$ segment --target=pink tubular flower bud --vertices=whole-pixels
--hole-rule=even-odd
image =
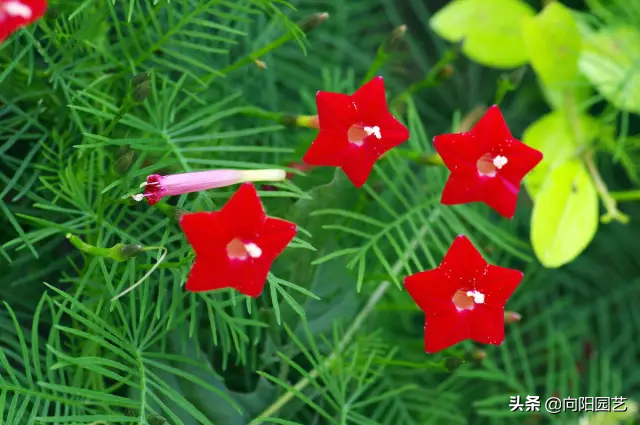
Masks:
[[[320,129],[319,120],[318,115],[300,115],[295,117],[295,125],[299,127],[304,127],[309,128]]]
[[[519,313],[511,311],[505,311],[504,314],[504,318],[505,324],[510,324],[515,323],[520,321],[522,317]]]
[[[139,186],[144,188],[144,194],[133,195],[133,199],[137,201],[141,201],[146,198],[150,206],[162,200],[160,199],[166,196],[172,196],[195,192],[233,185],[247,182],[262,181],[281,181],[286,179],[286,171],[278,169],[245,170],[219,169],[221,170],[215,170],[176,174],[164,176],[154,174],[147,177],[146,181]]]

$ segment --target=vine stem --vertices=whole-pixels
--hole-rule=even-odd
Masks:
[[[302,379],[294,386],[292,390],[285,393],[254,419],[249,425],[257,425],[262,424],[265,419],[276,413],[294,397],[310,384],[311,380],[317,377],[320,369],[326,369],[337,357],[345,348],[362,325],[367,317],[372,313],[377,305],[391,285],[391,280],[386,280],[379,285],[343,336],[336,350],[328,357],[325,360],[320,367],[313,369],[308,376]],[[392,267],[392,272],[395,276],[400,273],[403,265],[415,249],[422,238],[428,231],[429,225],[438,214],[440,210],[434,210],[426,223],[419,229],[418,233],[411,241],[408,248]]]
[[[614,220],[624,224],[628,223],[629,217],[618,209],[616,200],[612,197],[595,164],[592,151],[588,150],[583,156],[584,162],[586,165],[603,202],[607,211],[607,213],[600,219],[604,223],[608,223]]]
[[[636,201],[640,200],[640,190],[630,190],[632,191],[618,192],[611,192],[609,193],[612,199],[619,202],[628,201]]]
[[[582,153],[582,160],[588,171],[607,212],[601,218],[601,222],[606,224],[614,220],[624,224],[629,222],[629,217],[623,213],[618,209],[616,200],[611,196],[605,183],[600,174],[594,160],[594,153],[590,148]],[[575,96],[569,91],[564,92],[564,100],[567,117],[569,121],[573,135],[579,146],[583,146],[586,141],[581,126],[579,113],[575,104]]]

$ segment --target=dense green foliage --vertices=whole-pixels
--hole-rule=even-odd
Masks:
[[[638,130],[637,52],[640,48],[640,7],[626,0],[592,0],[580,11],[516,8],[530,19],[506,46],[544,52],[534,57],[509,58],[507,47],[496,60],[486,44],[503,38],[475,27],[476,43],[457,49],[430,17],[444,5],[415,0],[238,0],[53,0],[46,17],[0,46],[0,301],[0,423],[191,424],[505,424],[578,423],[579,413],[509,412],[509,396],[602,396],[640,399],[640,312],[640,286],[638,176],[640,141]],[[280,190],[260,192],[269,214],[295,221],[302,230],[273,268],[263,295],[255,301],[230,290],[191,295],[182,288],[194,257],[175,219],[176,207],[189,211],[219,209],[235,188],[181,196],[152,208],[129,198],[146,176],[224,167],[245,168],[284,167],[299,160],[315,136],[315,129],[284,127],[281,113],[314,115],[316,90],[352,93],[373,72],[384,75],[395,114],[411,129],[411,140],[381,159],[364,189],[356,190],[340,172],[324,167],[275,185]],[[630,220],[598,224],[598,210],[591,226],[557,218],[566,211],[583,211],[584,202],[541,187],[549,182],[563,188],[575,148],[553,151],[562,172],[546,169],[523,188],[515,219],[505,220],[483,205],[443,206],[438,202],[448,171],[413,160],[433,153],[432,136],[469,127],[483,107],[498,101],[516,138],[527,134],[544,151],[576,142],[545,115],[568,112],[554,89],[571,81],[572,106],[606,128],[589,142],[593,170],[579,162],[595,196],[606,199],[609,214],[614,199],[632,201],[619,205]],[[465,233],[492,263],[524,270],[525,279],[506,307],[523,315],[523,321],[508,326],[502,347],[479,347],[467,341],[434,356],[423,353],[423,316],[400,284],[404,276],[437,266],[456,234]],[[96,248],[138,243],[149,249],[124,262],[80,251],[64,237],[70,232]],[[588,55],[566,55],[562,61],[580,60],[579,66],[553,67],[560,60],[548,45],[577,46],[571,36],[584,37],[579,45]],[[578,242],[550,259],[531,248],[531,240],[544,246],[568,239]],[[294,23],[316,12],[329,12],[329,18],[307,35]],[[538,190],[548,194],[547,217],[531,221]],[[623,98],[603,80],[603,73],[630,82]],[[404,41],[384,44],[394,27],[408,26]],[[549,29],[558,22],[575,32],[555,37]],[[115,301],[111,299],[143,277],[142,285]],[[593,178],[598,174],[611,192],[598,193]],[[537,45],[536,31],[549,36],[546,45]],[[545,226],[540,242],[530,226]]]

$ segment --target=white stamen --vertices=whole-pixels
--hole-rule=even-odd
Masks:
[[[474,302],[480,304],[484,303],[485,296],[481,293],[476,291],[467,291],[466,295],[474,298]]]
[[[497,169],[501,169],[504,165],[506,165],[508,161],[506,157],[498,155],[493,159],[493,163],[494,165]]]
[[[367,135],[369,136],[373,134],[375,135],[377,139],[381,139],[381,132],[379,127],[378,126],[370,127],[366,126],[363,128]]]
[[[14,17],[18,16],[24,19],[30,19],[32,16],[32,12],[31,8],[23,4],[18,1],[8,1],[10,2],[5,2],[3,6],[0,6],[7,14]]]
[[[132,195],[132,197],[135,201],[139,202],[143,200],[145,196],[143,195],[145,194],[135,194],[137,195]]]
[[[139,187],[142,188],[143,188],[147,186],[151,186],[160,184],[157,182],[148,182],[144,181],[146,182],[141,183]]]
[[[247,243],[249,244],[245,244],[245,249],[249,255],[253,258],[258,258],[261,256],[262,252],[261,250],[256,244],[252,243]]]

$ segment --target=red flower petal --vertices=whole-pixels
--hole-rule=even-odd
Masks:
[[[47,7],[47,2],[44,0],[0,0],[0,42],[4,41],[10,35],[18,29],[29,25],[39,19],[45,14]]]
[[[504,312],[503,308],[493,308],[488,305],[478,305],[474,310],[472,320],[470,320],[470,334],[469,338],[479,343],[497,345],[501,345],[504,339]]]
[[[542,159],[542,153],[513,138],[498,107],[492,106],[469,133],[440,135],[434,138],[434,146],[451,173],[443,191],[441,202],[446,205],[451,205],[475,202],[483,202],[507,218],[512,218],[515,213],[521,181]]]
[[[419,273],[406,277],[404,281],[404,285],[408,292],[419,307],[428,316],[435,316],[451,308],[451,301],[457,289],[452,285],[448,285],[439,268]]]
[[[508,139],[512,139],[512,135],[501,112],[501,111],[497,105],[490,106],[481,119],[476,123],[471,132],[477,139],[483,141],[484,146],[489,147],[493,144]]]
[[[460,281],[464,281],[466,285],[470,285],[470,289],[475,289],[478,279],[482,277],[486,272],[488,264],[466,236],[460,235],[455,238],[448,251],[445,255],[439,267],[443,275],[449,280],[450,284],[456,289],[460,289]]]
[[[453,307],[444,312],[435,316],[428,316],[425,322],[425,352],[432,354],[450,347],[470,337],[470,325],[466,315],[459,314]]]
[[[269,271],[273,262],[292,240],[297,232],[296,225],[287,221],[266,216],[256,190],[252,183],[244,183],[220,211],[185,214],[181,217],[181,226],[196,255],[196,259],[187,281],[186,289],[192,292],[199,292],[231,287],[248,296],[255,297],[261,294]]]
[[[218,257],[223,251],[222,246],[210,243],[214,238],[229,239],[231,235],[227,230],[226,223],[222,222],[220,212],[200,212],[198,213],[190,213],[182,214],[180,220],[180,224],[188,241],[196,254],[205,253],[210,254],[211,257]]]
[[[499,308],[503,308],[505,304],[522,280],[525,275],[520,271],[516,270],[494,265],[488,265],[485,277],[476,284],[476,289],[481,292],[486,294],[485,301],[485,305]]]
[[[341,168],[356,187],[362,187],[368,178],[375,163],[383,154],[407,140],[409,136],[407,128],[395,119],[388,110],[383,78],[377,77],[364,85],[351,96],[337,93],[320,92],[316,95],[320,132],[303,159],[308,164],[318,166],[332,166]]]
[[[225,274],[222,280],[217,273],[216,266],[213,262],[202,259],[196,259],[189,274],[185,287],[189,292],[202,292],[225,288],[229,286]]]
[[[311,165],[336,166],[341,166],[350,148],[350,144],[346,135],[332,135],[327,132],[320,132],[311,146],[302,158],[304,162]]]
[[[352,104],[351,96],[338,93],[318,91],[316,95],[316,101],[318,112],[318,119],[320,128],[328,131],[335,130],[336,135],[342,135],[351,125],[356,116],[356,112]]]
[[[375,162],[378,160],[379,156],[372,148],[362,147],[358,153],[344,156],[346,157],[343,161],[341,167],[354,186],[360,188],[365,184],[373,169]]]
[[[481,343],[500,345],[504,338],[504,305],[522,279],[523,274],[518,271],[488,264],[468,239],[461,235],[456,238],[446,254],[441,264],[436,269],[415,274],[404,279],[404,286],[426,316],[425,335],[425,350],[430,353],[439,351],[466,339],[471,339]]]
[[[244,183],[239,188],[224,206],[220,209],[220,214],[231,232],[235,237],[248,238],[254,237],[257,231],[265,224],[267,217],[257,192],[253,184]]]
[[[392,115],[388,113],[380,118],[380,127],[384,129],[384,137],[377,139],[370,137],[369,140],[372,143],[366,143],[375,149],[377,154],[380,156],[389,150],[405,142],[410,136],[409,130]]]
[[[485,197],[481,200],[505,218],[512,218],[515,214],[517,203],[517,199],[519,191],[519,183],[515,185],[503,177],[499,179],[493,179],[485,182],[482,193]]]
[[[358,114],[362,116],[365,116],[372,120],[382,120],[386,118],[386,116],[390,115],[387,107],[385,87],[383,78],[379,75],[363,85],[351,96],[353,104],[355,107]]]
[[[433,142],[435,148],[441,157],[446,166],[451,170],[456,169],[456,171],[468,171],[477,174],[477,160],[482,154],[482,146],[471,133],[462,133],[458,134],[448,134],[435,136]]]

